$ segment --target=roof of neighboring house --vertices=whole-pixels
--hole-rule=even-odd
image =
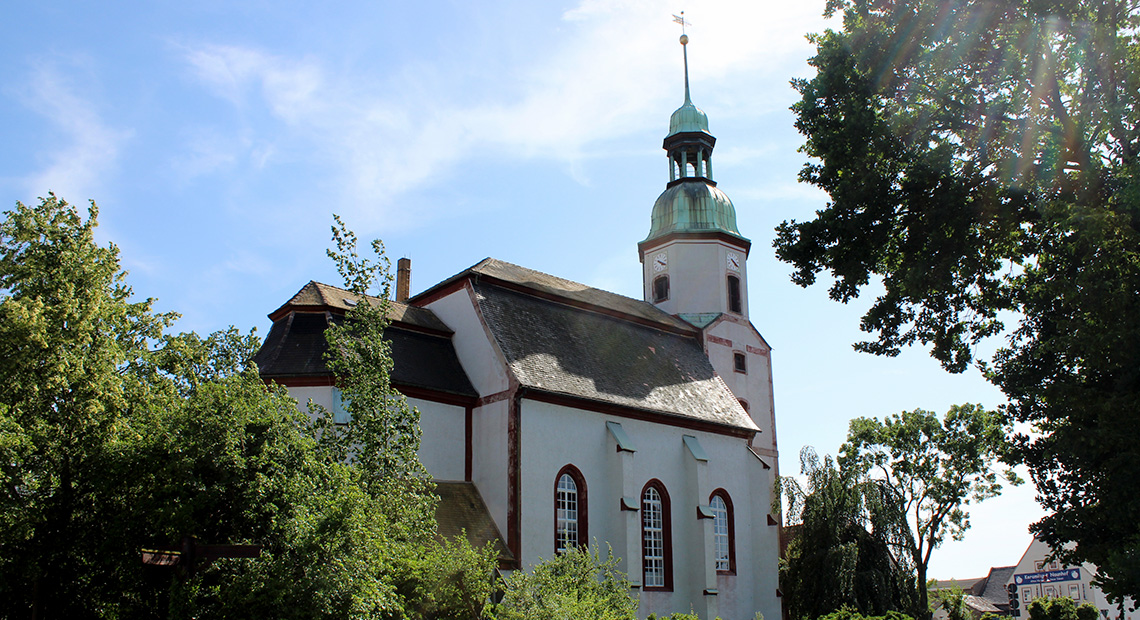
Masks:
[[[552,288],[543,284],[542,295],[479,279],[472,285],[483,317],[514,375],[523,387],[757,432],[757,426],[713,368],[702,347],[698,332],[679,333],[627,318],[631,316],[658,318],[659,309],[646,303],[562,281],[572,302],[586,297],[606,301],[608,308],[622,307],[621,316],[589,310],[552,295]],[[536,273],[496,261],[498,271]],[[665,314],[671,321],[657,321],[661,325],[681,321]],[[547,282],[541,274],[528,277],[535,281]]]
[[[435,482],[435,492],[440,499],[436,509],[436,519],[438,526],[438,534],[444,538],[455,538],[464,533],[473,547],[480,548],[492,541],[501,561],[509,561],[514,559],[493,521],[488,509],[473,482]]]
[[[1016,566],[992,567],[983,584],[979,584],[973,593],[988,599],[999,609],[1003,611],[1007,610],[1009,605],[1006,588],[1016,570]]]
[[[964,592],[971,592],[973,587],[986,578],[970,578],[966,579],[936,580],[935,586],[930,590],[947,590],[956,587],[960,589]]]
[[[271,315],[276,320],[254,360],[263,379],[280,379],[331,375],[325,360],[328,347],[324,333],[329,325],[343,320],[343,313],[352,307],[351,301],[359,298],[348,291],[311,281],[287,303]],[[384,333],[384,339],[390,343],[394,365],[390,379],[394,385],[419,388],[474,398],[478,396],[461,366],[450,339],[451,330],[429,310],[389,301],[389,317],[392,321]]]
[[[966,594],[963,598],[966,605],[972,609],[980,613],[1000,613],[1005,610],[996,606],[993,601],[987,598],[970,594]]]

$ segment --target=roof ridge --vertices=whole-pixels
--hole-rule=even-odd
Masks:
[[[690,323],[672,315],[643,300],[606,290],[492,257],[488,257],[464,272],[459,273],[457,277],[469,272],[499,279],[536,293],[540,296],[552,296],[559,297],[574,305],[584,304],[630,317],[659,324],[675,330],[693,331],[695,328]],[[548,279],[550,283],[522,280],[510,277],[509,270],[538,275]],[[571,286],[554,287],[554,283]],[[591,300],[591,295],[601,298]],[[498,272],[492,267],[499,267]]]

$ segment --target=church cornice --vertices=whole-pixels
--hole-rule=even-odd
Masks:
[[[519,397],[526,399],[630,419],[652,422],[692,430],[743,438],[750,440],[761,431],[707,421],[671,413],[619,405],[603,401],[530,387],[520,387]]]
[[[702,231],[696,232],[680,231],[666,234],[652,239],[639,242],[638,247],[642,263],[646,255],[659,248],[671,242],[688,240],[701,241],[711,240],[724,242],[742,251],[747,258],[751,247],[751,241],[722,231]]]

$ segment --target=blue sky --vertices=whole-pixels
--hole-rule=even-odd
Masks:
[[[751,319],[772,346],[782,474],[795,474],[802,445],[834,454],[852,417],[884,415],[918,407],[943,412],[953,403],[1001,404],[1001,395],[974,371],[950,377],[920,349],[886,360],[852,352],[865,300],[844,307],[827,299],[825,286],[799,290],[770,250],[774,227],[785,219],[809,219],[827,197],[795,180],[804,159],[789,107],[797,99],[788,80],[809,75],[807,33],[822,30],[823,0],[771,3],[707,0],[680,5],[634,0],[319,3],[313,2],[48,2],[5,4],[0,18],[0,209],[52,192],[78,205],[95,198],[100,207],[100,239],[118,244],[135,293],[183,316],[177,328],[207,333],[231,325],[267,333],[269,313],[310,280],[339,283],[326,252],[332,213],[339,213],[362,239],[383,238],[391,258],[411,257],[413,294],[489,256],[638,298],[641,277],[635,244],[648,233],[650,208],[669,176],[662,144],[670,113],[683,102],[680,32],[670,15],[687,10],[693,102],[707,112],[716,143],[715,177],[736,206],[740,231],[754,242],[749,261]],[[1031,488],[1023,487],[972,509],[974,528],[933,555],[932,577],[983,576],[990,566],[1015,564],[1031,540],[1024,527],[1040,515]]]

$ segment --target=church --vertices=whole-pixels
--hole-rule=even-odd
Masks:
[[[421,414],[421,460],[438,485],[440,533],[465,531],[474,542],[494,541],[504,570],[524,569],[578,544],[611,548],[640,602],[639,616],[695,611],[704,619],[753,620],[758,612],[769,620],[782,617],[778,589],[779,514],[773,511],[773,484],[778,474],[770,347],[749,319],[747,261],[752,243],[737,229],[735,207],[713,178],[714,141],[706,114],[691,102],[688,83],[687,36],[680,37],[685,55],[685,101],[673,114],[663,145],[669,166],[668,183],[652,207],[648,236],[638,244],[643,280],[643,300],[633,299],[491,258],[410,296],[410,261],[400,260],[387,332],[394,361],[392,383]],[[348,424],[334,379],[324,363],[324,330],[362,300],[343,289],[311,281],[270,316],[273,326],[256,358],[263,379],[284,385],[303,407],[311,398]]]

